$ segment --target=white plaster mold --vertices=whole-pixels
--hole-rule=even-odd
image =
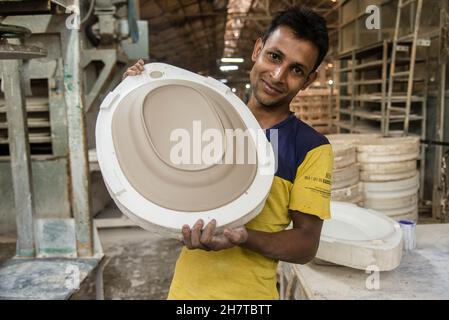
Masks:
[[[128,77],[106,96],[100,107],[96,128],[97,158],[107,187],[112,197],[122,212],[143,228],[180,239],[183,224],[193,225],[200,217],[206,224],[214,218],[217,222],[217,231],[242,225],[257,215],[263,207],[271,187],[275,168],[274,153],[268,140],[258,138],[255,134],[261,127],[245,104],[226,86],[219,81],[162,63],[152,63],[144,66],[145,70],[141,75]],[[191,132],[192,120],[203,120],[207,127],[216,129],[239,128],[252,130],[249,142],[253,147],[248,150],[257,159],[256,163],[242,169],[238,164],[232,165],[215,163],[211,165],[171,165],[168,158],[169,146],[169,130],[179,127]]]
[[[331,208],[332,219],[324,221],[321,237],[320,244],[316,257],[321,260],[336,264],[358,269],[365,270],[370,266],[377,266],[379,271],[387,271],[395,269],[400,263],[402,255],[402,232],[398,223],[393,220],[382,213],[369,209],[361,208],[353,204],[341,202],[331,201]]]

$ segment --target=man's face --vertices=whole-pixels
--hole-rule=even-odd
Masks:
[[[254,64],[250,74],[250,79],[254,97],[261,105],[268,107],[276,107],[288,104],[300,90],[304,89],[316,79],[317,73],[312,71],[318,58],[319,50],[311,41],[297,38],[289,27],[284,26],[280,26],[270,35],[264,45],[261,39],[258,39],[254,47],[252,58]]]

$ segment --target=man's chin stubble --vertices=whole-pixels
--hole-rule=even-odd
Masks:
[[[275,101],[271,102],[263,101],[258,94],[255,94],[255,97],[256,99],[263,108],[269,109],[273,110],[279,108],[283,105],[282,101]]]

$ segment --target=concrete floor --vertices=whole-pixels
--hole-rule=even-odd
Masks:
[[[124,299],[128,300],[135,299],[151,300],[156,299],[166,299],[173,274],[176,261],[181,247],[180,243],[174,240],[164,239],[157,235],[136,227],[128,228],[100,229],[99,234],[104,252],[108,261],[103,273],[104,291],[104,298],[116,300]],[[95,299],[95,293],[94,278],[85,281],[79,291],[71,299]]]
[[[164,239],[157,235],[136,227],[136,228],[109,229],[101,230],[99,234],[106,257],[110,259],[104,271],[104,281],[105,299],[166,299],[173,274],[175,263],[182,245],[174,240]]]
[[[99,229],[99,235],[105,256],[108,261],[103,273],[104,293],[104,299],[143,299],[147,300],[158,299],[166,299],[173,274],[176,261],[182,246],[177,240],[165,239],[157,234],[149,232],[138,227],[124,227],[120,228]],[[95,292],[94,279],[88,279],[82,286],[80,291],[71,298],[73,299],[95,299]],[[100,213],[95,216],[96,220],[103,219],[120,218],[122,214],[112,200]]]

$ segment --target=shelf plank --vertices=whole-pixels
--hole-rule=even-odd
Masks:
[[[370,94],[365,94],[353,96],[341,96],[337,97],[341,100],[348,101],[354,100],[359,101],[376,102],[381,103],[382,101],[382,97],[381,93],[374,93]],[[405,95],[396,95],[392,97],[392,102],[406,102],[407,98]],[[416,96],[416,95],[411,97],[411,101],[414,102],[422,102],[424,101],[424,97]],[[387,97],[385,95],[385,101],[387,101]]]

